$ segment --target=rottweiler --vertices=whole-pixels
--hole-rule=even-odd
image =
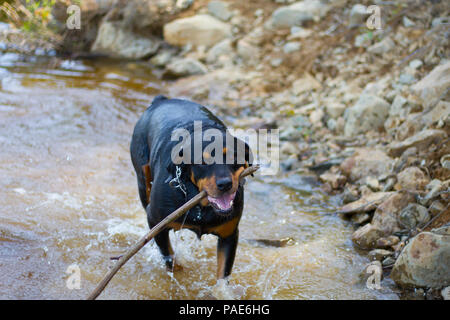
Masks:
[[[172,223],[155,237],[155,241],[164,259],[167,269],[173,270],[174,264],[173,252],[169,238],[169,229],[177,230],[184,228],[194,231],[200,239],[203,234],[213,234],[218,237],[217,252],[217,279],[228,277],[232,270],[238,242],[238,226],[244,206],[244,192],[243,183],[239,181],[240,173],[252,163],[251,151],[247,143],[230,135],[225,125],[204,106],[187,100],[169,99],[163,96],[157,96],[136,123],[130,146],[131,158],[136,174],[140,200],[147,214],[148,225],[152,228],[167,216],[203,190],[209,195],[198,205]],[[196,124],[204,134],[210,128],[221,134],[224,145],[220,150],[208,148],[208,141],[202,135],[199,141],[195,141],[195,128]],[[188,143],[180,144],[180,138],[174,140],[173,133],[180,129],[193,134]],[[238,152],[239,148],[243,146],[244,152]],[[211,161],[211,159],[223,159],[223,161]],[[228,141],[232,141],[231,148]],[[198,155],[200,149],[200,160]]]

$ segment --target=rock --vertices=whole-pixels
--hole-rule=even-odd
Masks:
[[[415,26],[415,23],[410,19],[406,16],[403,16],[402,20],[404,27],[409,28]]]
[[[163,75],[164,78],[176,78],[194,75],[206,74],[208,70],[202,63],[194,59],[190,58],[179,59],[174,61],[167,66],[165,71]]]
[[[411,87],[412,91],[421,98],[423,104],[426,108],[432,106],[440,100],[442,95],[450,86],[450,61],[436,67],[426,76],[421,80]]]
[[[361,225],[369,221],[371,217],[369,214],[365,213],[357,213],[353,215],[352,214],[351,221],[356,224]]]
[[[345,111],[346,107],[344,104],[338,102],[334,102],[330,101],[332,102],[328,102],[325,107],[326,112],[332,119],[336,119],[343,115]]]
[[[412,60],[409,64],[409,68],[414,69],[412,70],[419,69],[423,64],[423,62],[422,61],[418,59],[416,59]]]
[[[295,95],[299,95],[304,92],[321,88],[321,84],[312,76],[309,73],[305,73],[302,77],[302,78],[295,80],[292,85],[292,91]]]
[[[385,175],[391,172],[394,162],[386,153],[378,149],[364,148],[360,148],[350,157],[346,159],[341,163],[340,167],[343,173],[349,177],[349,180],[354,182],[369,176],[378,177]]]
[[[415,83],[417,80],[414,75],[408,72],[403,72],[405,73],[400,74],[398,81],[401,84],[405,85],[409,85]]]
[[[157,38],[143,37],[121,27],[121,25],[110,22],[103,22],[100,26],[97,37],[90,50],[93,52],[104,54],[115,57],[131,59],[141,59],[155,54],[158,50],[161,42]]]
[[[414,196],[408,193],[401,192],[397,192],[390,196],[381,203],[376,209],[371,224],[377,229],[381,231],[382,237],[386,237],[393,234],[395,232],[400,230],[400,227],[398,223],[399,215],[402,209],[406,207],[410,203],[415,201]]]
[[[252,65],[256,64],[259,58],[260,52],[259,48],[249,43],[245,40],[242,39],[238,41],[237,46],[237,52],[239,57],[241,57],[244,62],[248,64]]]
[[[206,58],[207,63],[212,64],[217,63],[219,60],[221,56],[232,57],[234,54],[232,43],[231,39],[224,39],[213,46],[208,52]]]
[[[309,120],[315,128],[316,127],[321,127],[322,125],[322,120],[325,114],[324,113],[322,109],[316,109],[311,112],[309,116]]]
[[[450,154],[449,154],[442,156],[440,160],[440,162],[443,168],[448,169],[450,169]]]
[[[190,17],[177,19],[165,25],[163,29],[164,40],[170,44],[177,46],[183,46],[189,44],[197,46],[203,45],[206,46],[211,46],[224,39],[231,36],[231,26],[207,14],[201,14]]]
[[[388,257],[386,257],[382,262],[382,266],[384,267],[393,266],[395,263],[396,259],[390,256]]]
[[[296,26],[292,26],[294,27],[291,27],[291,31],[290,34],[287,39],[290,40],[299,39],[303,39],[309,37],[314,32],[308,29],[305,29],[301,27]]]
[[[283,52],[287,54],[300,50],[301,45],[300,42],[287,42],[283,47]]]
[[[381,41],[374,44],[367,49],[367,51],[374,54],[381,55],[388,53],[390,51],[395,48],[395,44],[393,40],[389,37],[387,37],[382,40]]]
[[[399,116],[404,117],[406,116],[408,111],[404,106],[407,104],[408,100],[406,99],[402,96],[398,94],[399,95],[396,95],[393,101],[389,110],[389,115],[390,117]]]
[[[400,240],[397,236],[391,235],[390,236],[379,238],[376,242],[376,248],[389,248],[396,245],[400,242]]]
[[[346,110],[345,115],[346,122],[344,130],[344,134],[347,136],[353,136],[371,130],[377,130],[384,127],[384,123],[388,115],[390,105],[384,100],[376,96],[363,94],[354,106]]]
[[[346,181],[346,177],[336,173],[327,172],[321,175],[320,176],[320,180],[325,183],[329,183],[332,188],[334,189],[338,189],[345,185]]]
[[[441,181],[437,179],[433,179],[425,188],[428,192],[423,198],[419,198],[419,202],[423,205],[427,205],[433,198],[435,198],[444,187],[444,185]]]
[[[294,154],[298,154],[300,151],[299,147],[295,144],[291,142],[287,141],[288,142],[284,142],[281,144],[280,153],[283,154],[291,155]]]
[[[385,259],[385,258],[393,255],[393,252],[388,250],[382,249],[372,249],[368,254],[369,259],[373,261],[381,261]]]
[[[364,34],[357,35],[354,40],[354,45],[355,47],[359,47],[368,48],[371,44],[371,37],[367,34],[369,33],[362,33]]]
[[[445,206],[443,202],[438,200],[434,200],[436,201],[433,201],[428,209],[431,215],[434,216],[438,214],[444,210],[445,210]]]
[[[355,4],[352,8],[350,12],[349,21],[349,26],[351,27],[355,27],[364,24],[366,20],[369,15],[367,11],[367,7],[361,4]]]
[[[377,239],[383,236],[383,232],[377,228],[375,227],[370,223],[367,224],[357,229],[352,235],[352,240],[354,244],[361,248],[372,248],[375,246]]]
[[[379,191],[380,189],[380,185],[378,179],[374,178],[376,177],[369,176],[367,177],[366,178],[366,185],[373,191]]]
[[[432,144],[438,144],[447,137],[446,131],[431,129],[427,129],[429,130],[424,130],[405,140],[400,142],[392,142],[388,147],[388,154],[394,157],[398,157],[407,149],[412,147],[416,147],[418,149],[425,149]]]
[[[150,63],[157,67],[164,67],[169,64],[172,59],[175,55],[176,54],[176,50],[170,49],[160,49],[158,53],[150,59]]]
[[[284,6],[279,8],[273,12],[271,19],[272,26],[276,28],[289,28],[293,26],[300,26],[304,23],[308,21],[316,21],[320,20],[324,16],[325,16],[329,9],[330,8],[319,0],[306,0],[304,1],[300,1],[288,6]]]
[[[427,208],[415,203],[411,203],[400,212],[399,218],[399,222],[401,226],[408,229],[412,229],[423,226],[427,222],[430,220],[430,216],[428,212]]]
[[[429,178],[425,174],[424,172],[417,167],[408,167],[399,173],[397,177],[397,183],[395,187],[398,190],[424,190],[426,185],[430,182]]]
[[[399,285],[403,287],[419,287],[442,288],[450,285],[450,227],[442,227],[428,232],[423,232],[414,237],[406,246],[398,258],[391,272],[391,278]]]
[[[433,108],[424,114],[422,118],[422,122],[426,125],[430,125],[436,123],[437,123],[441,120],[448,124],[450,116],[450,102],[444,101],[439,101]]]
[[[442,296],[444,300],[450,300],[450,286],[446,287],[441,290],[441,296]]]
[[[232,14],[230,10],[229,9],[229,4],[225,2],[213,0],[208,3],[208,13],[217,18],[223,21],[227,21],[231,18]]]
[[[340,208],[339,212],[343,214],[351,214],[361,212],[368,212],[372,211],[380,204],[391,195],[394,194],[391,192],[374,192],[362,197],[358,200],[345,205]]]

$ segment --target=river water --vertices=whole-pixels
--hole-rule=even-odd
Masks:
[[[0,299],[83,299],[89,294],[114,262],[109,258],[121,255],[148,231],[145,214],[138,199],[137,188],[128,150],[134,124],[156,94],[165,93],[164,82],[158,80],[153,70],[143,63],[108,61],[73,61],[35,56],[25,57],[12,53],[2,53],[0,60]],[[369,260],[354,248],[350,239],[354,226],[333,213],[340,199],[327,197],[310,177],[297,174],[281,175],[274,177],[258,177],[247,179],[245,210],[240,225],[240,241],[230,284],[216,283],[216,237],[207,235],[198,240],[191,231],[184,230],[170,235],[176,256],[183,269],[174,273],[167,272],[155,244],[151,242],[123,267],[101,295],[99,299],[201,299],[222,298],[255,299],[397,299],[398,295],[389,280],[382,280],[382,290],[370,290],[358,277]],[[279,240],[292,237],[287,246],[275,247],[253,239]],[[80,271],[78,290],[76,274],[70,273]]]

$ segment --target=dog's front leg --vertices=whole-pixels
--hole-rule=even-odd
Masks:
[[[237,227],[233,234],[225,238],[219,236],[218,240],[217,249],[217,279],[222,279],[228,277],[231,273],[235,257],[238,240],[238,230]]]

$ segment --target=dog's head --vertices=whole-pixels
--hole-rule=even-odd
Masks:
[[[232,136],[233,143],[230,145],[228,141],[226,146],[212,147],[206,143],[202,143],[201,148],[188,147],[192,155],[186,156],[186,148],[179,150],[179,156],[189,160],[194,160],[187,163],[182,163],[181,165],[189,180],[195,185],[199,192],[204,190],[207,194],[207,198],[203,199],[201,203],[202,206],[211,206],[217,214],[227,214],[232,212],[234,201],[239,185],[239,178],[244,169],[251,165],[252,161],[252,157],[250,149],[247,143]]]

